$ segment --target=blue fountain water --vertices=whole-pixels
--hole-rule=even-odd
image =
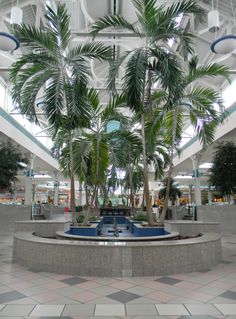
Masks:
[[[107,237],[140,237],[157,236],[161,236],[169,234],[163,227],[140,227],[139,224],[141,223],[131,221],[130,219],[123,216],[104,216],[101,221],[94,223],[93,227],[72,227],[65,233],[72,235],[86,236]]]

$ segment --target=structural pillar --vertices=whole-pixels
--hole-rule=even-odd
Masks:
[[[195,193],[194,191],[195,197],[195,202],[197,206],[201,205],[202,204],[201,199],[201,194],[200,183],[200,179],[198,176],[195,180]]]
[[[27,168],[27,174],[25,180],[25,205],[32,205],[33,195],[33,180],[32,182],[33,176],[33,171],[34,161],[37,155],[31,154],[30,165],[31,166]]]
[[[79,186],[79,205],[83,206],[82,205],[82,183],[80,183]]]
[[[211,205],[212,203],[212,199],[211,188],[210,184],[208,184],[208,205]]]
[[[32,178],[29,176],[27,176],[25,180],[25,205],[31,205],[32,203]]]
[[[57,182],[54,182],[54,200],[53,202],[54,206],[58,206],[59,202],[59,181],[55,181]]]
[[[201,157],[201,155],[200,154],[196,154],[191,157],[193,166],[193,170],[194,184],[194,192],[195,204],[198,206],[202,204],[201,199],[200,177],[199,174],[199,164]]]
[[[189,204],[192,204],[193,200],[192,195],[193,185],[189,185]]]

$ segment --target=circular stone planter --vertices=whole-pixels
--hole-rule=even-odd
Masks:
[[[221,258],[221,239],[219,234],[215,233],[207,233],[200,237],[190,239],[182,240],[153,241],[150,237],[148,241],[123,242],[115,240],[113,242],[107,241],[85,241],[48,239],[35,236],[29,232],[15,233],[13,251],[13,261],[29,268],[35,271],[42,271],[87,276],[121,277],[132,276],[145,276],[168,275],[168,274],[198,271],[206,271],[220,262]]]
[[[109,236],[111,237],[100,236],[94,237],[96,236],[85,236],[68,234],[63,231],[58,231],[57,230],[56,235],[58,239],[64,239],[78,241],[84,240],[83,241],[105,242],[132,242],[155,241],[170,240],[175,239],[179,236],[179,232],[172,232],[168,234],[155,236],[129,237],[119,237]]]

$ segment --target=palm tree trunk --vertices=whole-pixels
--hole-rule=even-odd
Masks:
[[[85,189],[86,203],[86,208],[88,208],[89,200],[88,187],[86,183],[85,185]]]
[[[131,215],[133,215],[134,209],[134,202],[133,187],[133,171],[131,163],[130,154],[129,152],[129,175],[130,191],[130,201],[131,211]]]
[[[95,200],[97,193],[97,186],[95,186],[93,194],[91,200],[91,202],[86,212],[85,217],[83,223],[83,225],[86,225],[89,221],[89,219],[91,215],[92,209],[94,205]]]
[[[164,221],[166,217],[166,215],[168,208],[169,197],[170,193],[171,179],[173,171],[173,164],[174,148],[176,139],[176,135],[178,118],[178,105],[175,109],[174,114],[174,120],[172,132],[172,140],[170,152],[170,161],[169,168],[167,176],[167,182],[165,198],[164,205],[160,218],[160,222],[159,220],[160,225],[164,225]]]
[[[97,134],[96,137],[96,172],[95,176],[96,176],[93,194],[91,200],[91,202],[87,211],[85,217],[83,224],[87,224],[91,215],[92,210],[94,206],[96,197],[97,196],[98,188],[99,169],[99,155],[100,157],[99,150],[99,144],[100,140],[99,138],[99,134]]]
[[[143,156],[143,167],[144,185],[144,195],[146,203],[147,215],[147,219],[148,223],[150,226],[154,225],[154,221],[153,218],[151,205],[150,200],[149,190],[148,173],[147,161],[146,152],[146,148],[145,131],[144,114],[142,114],[141,117],[141,122],[142,138]]]
[[[74,161],[73,152],[72,135],[70,130],[69,132],[69,141],[70,165],[70,177],[71,199],[71,203],[72,221],[73,225],[75,225],[77,224],[76,215],[75,195],[75,191],[74,176]]]

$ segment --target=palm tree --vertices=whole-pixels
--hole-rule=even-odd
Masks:
[[[96,90],[90,89],[87,95],[87,101],[90,108],[89,110],[90,114],[90,121],[88,126],[79,137],[74,139],[74,151],[76,163],[75,166],[75,171],[81,171],[81,165],[84,165],[83,170],[83,176],[86,176],[87,167],[87,163],[91,164],[90,170],[92,179],[93,191],[90,203],[84,222],[87,223],[94,206],[96,210],[98,190],[103,185],[106,180],[106,172],[111,164],[117,168],[121,166],[118,145],[120,140],[132,142],[135,148],[137,144],[140,148],[139,138],[134,134],[120,129],[110,132],[107,131],[107,126],[111,120],[115,120],[119,122],[126,122],[126,117],[117,109],[124,105],[125,100],[123,95],[118,95],[114,98],[105,106],[99,102],[99,95]]]
[[[192,52],[192,42],[193,34],[179,25],[178,26],[177,19],[180,15],[185,16],[191,14],[197,15],[201,19],[205,11],[195,1],[185,0],[171,5],[167,8],[156,5],[156,0],[132,0],[134,6],[136,10],[137,19],[139,26],[130,23],[125,19],[118,15],[111,15],[98,19],[92,27],[92,33],[94,37],[102,30],[113,27],[123,28],[127,30],[143,41],[143,46],[127,51],[115,60],[110,69],[109,88],[115,91],[116,78],[121,65],[125,63],[125,73],[123,77],[123,90],[127,97],[127,104],[139,117],[141,125],[141,129],[143,156],[143,164],[144,192],[147,205],[147,218],[150,225],[154,224],[151,205],[149,201],[149,195],[148,172],[146,142],[145,127],[145,122],[152,112],[153,105],[151,97],[152,89],[152,85],[158,81],[165,88],[170,90],[177,85],[176,75],[180,68],[176,55],[172,53],[168,41],[172,39],[181,41],[182,51],[185,55],[189,52]],[[170,83],[170,73],[172,78]]]
[[[170,155],[170,160],[166,183],[166,193],[164,207],[160,220],[160,224],[163,225],[168,206],[168,202],[170,194],[173,168],[173,163],[174,151],[180,140],[183,132],[184,124],[184,118],[188,117],[189,121],[196,133],[200,141],[203,145],[205,147],[213,142],[215,130],[218,124],[222,122],[226,115],[223,106],[223,102],[218,92],[211,88],[198,84],[198,82],[204,78],[210,78],[218,76],[222,76],[228,78],[228,68],[215,63],[203,65],[198,65],[198,58],[195,56],[190,59],[187,65],[188,69],[186,73],[180,72],[178,81],[179,85],[174,88],[170,91],[167,103],[170,110],[167,113],[163,123],[166,128],[166,139],[170,145],[169,153]],[[215,109],[217,104],[219,110]]]
[[[169,193],[169,198],[171,201],[172,205],[174,205],[177,199],[177,197],[181,197],[182,193],[179,189],[175,183],[175,180],[172,178],[171,177]],[[162,198],[166,199],[167,189],[168,182],[168,178],[166,178],[162,181],[163,183],[163,187],[160,189],[159,194],[160,198]]]
[[[41,120],[36,112],[35,107],[37,99],[43,95],[44,109],[45,117],[56,133],[63,124],[64,118],[68,116],[68,121],[74,121],[74,116],[79,117],[88,117],[84,95],[85,89],[89,83],[90,75],[89,63],[91,59],[106,60],[110,58],[111,54],[111,49],[97,42],[81,44],[71,49],[70,46],[71,35],[70,26],[70,19],[64,4],[58,4],[56,12],[49,6],[46,7],[46,11],[45,18],[48,25],[43,29],[23,24],[19,26],[15,29],[15,33],[22,45],[28,49],[11,67],[10,77],[13,86],[12,93],[14,103],[18,106],[22,114],[24,114],[31,120],[37,123]],[[75,218],[75,204],[73,188],[73,172],[72,135],[70,125],[67,125],[70,142],[71,190],[71,208]]]

